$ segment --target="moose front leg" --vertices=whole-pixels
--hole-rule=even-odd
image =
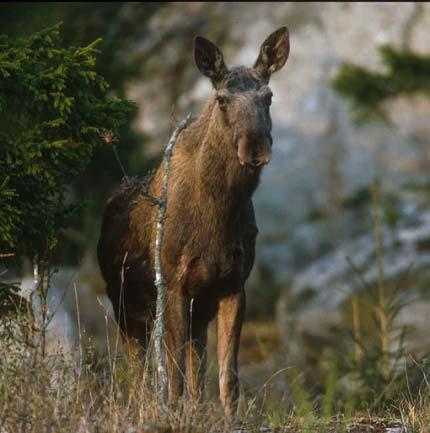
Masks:
[[[170,403],[174,403],[183,395],[185,368],[185,341],[188,322],[186,314],[186,309],[184,297],[181,293],[174,293],[168,297],[166,308],[166,330],[165,334],[166,344],[166,364],[168,372],[168,398]]]
[[[233,419],[236,417],[239,394],[238,367],[237,359],[241,329],[243,321],[245,309],[245,293],[242,288],[240,291],[229,295],[223,298],[219,301],[219,307],[217,317],[217,346],[219,370],[219,379],[220,397],[227,419]]]
[[[206,321],[202,322],[196,321],[191,319],[192,321],[187,341],[186,346],[186,361],[187,383],[188,392],[194,400],[199,401],[203,398],[204,390],[204,378],[206,369],[207,333],[208,324]]]

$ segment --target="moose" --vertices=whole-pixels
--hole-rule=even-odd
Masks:
[[[269,84],[270,75],[283,67],[289,55],[289,35],[287,27],[281,27],[265,39],[253,67],[238,66],[226,67],[222,52],[215,44],[200,36],[194,38],[194,58],[199,71],[211,80],[214,89],[199,117],[192,119],[178,137],[171,162],[164,235],[161,251],[161,261],[167,296],[165,315],[165,339],[169,402],[175,402],[187,389],[192,398],[199,399],[203,396],[208,324],[216,317],[220,398],[226,418],[235,419],[239,394],[237,357],[245,307],[245,283],[254,264],[257,230],[251,197],[258,185],[262,167],[270,162],[272,145],[270,109],[272,94]],[[109,198],[104,212],[98,248],[98,259],[117,321],[127,342],[134,340],[144,355],[154,326],[156,300],[155,273],[154,269],[157,208],[147,197],[160,197],[165,167],[161,164],[151,177],[123,184]]]

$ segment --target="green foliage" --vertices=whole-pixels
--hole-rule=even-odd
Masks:
[[[358,189],[349,195],[345,197],[342,203],[342,207],[346,209],[356,209],[369,203],[371,199],[370,188],[366,186]]]
[[[324,389],[324,393],[322,396],[322,400],[321,404],[322,410],[322,417],[328,418],[334,415],[336,393],[337,373],[337,367],[336,362],[332,361],[329,366],[328,373],[326,377]]]
[[[98,131],[106,129],[117,130],[126,120],[133,107],[132,103],[119,99],[106,99],[108,85],[102,76],[95,70],[98,40],[84,47],[62,47],[60,31],[62,25],[58,24],[24,39],[12,40],[5,36],[0,39],[0,238],[0,252],[15,251],[19,254],[33,255],[37,253],[43,254],[55,245],[59,229],[68,226],[76,214],[76,205],[65,204],[65,196],[71,184],[83,171],[88,164],[94,151],[101,143]]]
[[[0,317],[4,316],[11,313],[13,314],[27,306],[26,301],[18,294],[19,290],[19,286],[14,283],[5,283],[0,281]]]
[[[379,49],[382,61],[386,68],[385,72],[374,72],[364,67],[354,65],[350,63],[343,63],[332,83],[333,88],[342,96],[350,101],[356,116],[356,121],[360,123],[374,119],[379,120],[388,120],[381,104],[388,99],[398,96],[412,95],[418,93],[430,94],[430,56],[421,56],[406,50],[397,50],[385,44]]]

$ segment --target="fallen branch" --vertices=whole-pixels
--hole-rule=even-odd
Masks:
[[[160,398],[163,403],[167,403],[168,380],[163,342],[164,334],[164,325],[165,323],[164,316],[166,304],[166,289],[162,273],[161,256],[161,249],[164,232],[164,223],[167,211],[168,189],[168,185],[170,173],[171,160],[173,152],[173,148],[181,131],[186,128],[191,117],[190,113],[179,125],[173,133],[164,152],[164,171],[162,189],[161,194],[157,202],[158,210],[156,222],[157,222],[155,249],[155,285],[157,289],[155,332],[155,349],[158,375],[159,385],[159,392]]]

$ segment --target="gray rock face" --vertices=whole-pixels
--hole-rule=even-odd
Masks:
[[[377,290],[379,273],[378,258],[374,233],[370,233],[346,243],[334,251],[320,258],[295,276],[288,291],[284,291],[278,304],[279,321],[286,351],[295,356],[301,350],[300,343],[304,339],[327,339],[333,326],[341,326],[344,322],[339,310],[342,303],[349,302],[353,296],[360,296],[364,291]],[[407,340],[407,348],[420,353],[427,351],[430,341],[428,334],[428,321],[430,309],[430,301],[428,295],[428,288],[430,281],[430,212],[425,210],[403,219],[395,231],[383,226],[381,230],[381,263],[383,271],[383,285],[386,292],[392,287],[398,285],[401,290],[397,295],[399,299],[412,303],[408,307],[402,309],[396,320],[396,326],[410,326],[414,331],[412,337]],[[296,306],[291,310],[291,304]]]
[[[350,242],[345,244],[335,251],[319,259],[294,278],[290,292],[291,296],[297,296],[306,291],[314,295],[308,304],[307,309],[322,309],[327,310],[334,309],[344,300],[363,289],[363,280],[370,286],[376,286],[378,278],[377,258],[374,234],[372,233],[360,237]],[[408,223],[394,232],[384,227],[381,232],[382,264],[384,271],[384,278],[386,282],[393,281],[405,273],[413,266],[414,273],[424,272],[430,268],[430,212],[424,212]]]

